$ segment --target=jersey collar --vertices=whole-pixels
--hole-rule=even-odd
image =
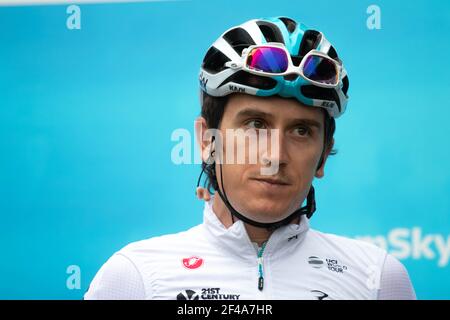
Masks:
[[[213,210],[213,204],[214,196],[205,203],[203,214],[203,226],[206,232],[208,239],[228,252],[237,255],[242,258],[248,258],[253,264],[255,257],[255,249],[248,235],[243,222],[238,220],[231,226],[227,228],[222,224]],[[279,228],[274,231],[270,237],[266,246],[265,255],[276,254],[292,250],[302,242],[309,228],[309,219],[304,215],[302,215],[299,224],[290,224]]]

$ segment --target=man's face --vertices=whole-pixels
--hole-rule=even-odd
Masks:
[[[324,146],[324,116],[321,109],[307,107],[292,99],[286,99],[279,97],[259,97],[243,94],[233,94],[230,98],[226,108],[219,128],[223,138],[224,158],[222,166],[223,172],[223,185],[228,198],[235,209],[251,218],[261,222],[272,222],[284,218],[298,208],[307,195],[314,177],[323,177],[323,166],[317,170]],[[227,140],[226,129],[253,129],[258,133],[262,129],[268,129],[267,147],[251,148],[249,139],[233,139],[232,145]],[[245,149],[245,163],[226,163],[227,152],[233,151],[236,158],[239,149]],[[268,160],[272,163],[278,163],[275,173],[271,175],[263,175],[261,169],[268,166]],[[270,129],[278,129],[278,153],[272,143]],[[220,166],[216,163],[216,171],[220,188]],[[250,155],[257,156],[257,162],[248,160]]]

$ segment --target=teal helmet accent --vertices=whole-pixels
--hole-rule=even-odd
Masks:
[[[259,96],[271,96],[276,95],[287,98],[295,98],[303,104],[308,106],[324,108],[332,118],[337,118],[345,112],[348,100],[347,92],[349,87],[348,77],[342,62],[339,58],[335,49],[320,31],[309,29],[305,25],[287,17],[270,17],[272,18],[253,19],[227,30],[210,46],[202,62],[199,75],[201,100],[204,92],[211,96],[220,97],[237,92]],[[333,88],[318,87],[296,74],[269,76],[258,75],[226,66],[234,62],[238,64],[242,59],[242,51],[252,45],[260,45],[273,42],[282,43],[290,54],[293,64],[298,66],[305,54],[314,49],[319,51],[342,64],[341,77],[338,85]]]

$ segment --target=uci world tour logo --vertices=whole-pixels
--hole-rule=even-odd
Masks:
[[[310,256],[308,259],[308,263],[314,268],[319,269],[325,266],[326,266],[328,270],[338,273],[342,274],[348,270],[348,266],[339,263],[337,259],[332,259],[328,258],[324,260],[316,256]]]
[[[318,257],[316,256],[310,256],[308,259],[308,263],[314,268],[318,269],[323,267],[324,263],[324,261]]]

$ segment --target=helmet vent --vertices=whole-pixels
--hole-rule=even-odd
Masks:
[[[349,83],[348,76],[346,76],[342,79],[343,85],[342,90],[345,95],[347,96],[347,92],[349,87]]]
[[[320,32],[313,30],[306,30],[304,34],[300,45],[299,54],[301,56],[303,56],[313,49],[316,49],[319,44],[321,40],[321,36]]]
[[[285,75],[284,78],[287,81],[293,81],[297,79],[298,77],[298,75],[294,73],[290,73],[292,74]]]
[[[283,37],[280,31],[277,26],[271,23],[263,21],[257,21],[256,23],[260,29],[264,36],[267,42],[279,42],[285,44]]]
[[[338,56],[336,51],[334,47],[332,46],[330,46],[329,50],[327,54],[327,55],[333,59],[338,59]]]
[[[252,87],[265,90],[269,90],[274,88],[277,84],[276,80],[269,77],[260,76],[248,73],[244,71],[238,71],[223,81],[219,86],[226,85],[230,82],[232,82]]]
[[[279,19],[284,23],[289,33],[291,33],[296,29],[297,23],[293,20],[289,18],[285,17],[280,17]]]
[[[215,74],[227,68],[224,65],[226,62],[231,60],[224,54],[216,48],[213,45],[208,51],[205,56],[203,60],[202,67],[204,69],[208,72],[212,74]]]
[[[240,57],[243,50],[251,45],[255,45],[255,43],[252,38],[247,31],[242,28],[238,27],[232,29],[225,34],[224,33],[223,37],[237,53]]]
[[[300,88],[302,94],[306,97],[312,99],[316,99],[336,102],[336,103],[338,107],[340,113],[341,109],[339,97],[337,93],[334,89],[318,87],[313,85],[305,85]]]

